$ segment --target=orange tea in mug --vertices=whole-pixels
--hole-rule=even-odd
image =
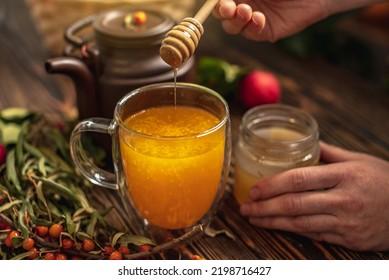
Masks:
[[[98,118],[90,118],[79,123],[72,133],[71,142],[71,151],[73,160],[82,173],[91,181],[98,185],[120,190],[130,201],[130,208],[144,221],[145,225],[151,225],[170,230],[189,228],[199,223],[204,225],[209,222],[213,215],[223,192],[228,173],[231,152],[229,111],[226,101],[214,91],[198,85],[183,83],[163,83],[143,87],[133,91],[122,98],[116,106],[113,120]],[[90,131],[111,134],[113,144],[112,155],[115,173],[111,173],[96,166],[86,157],[80,144],[80,134]]]
[[[202,109],[188,106],[176,106],[172,105],[152,108],[143,111],[127,118],[124,123],[127,127],[144,135],[145,136],[134,135],[124,130],[120,133],[120,146],[124,172],[131,198],[136,208],[142,216],[155,225],[171,229],[184,228],[193,224],[205,215],[210,208],[217,194],[224,161],[225,127],[221,128],[209,133],[204,133],[220,123],[220,119],[214,115]]]

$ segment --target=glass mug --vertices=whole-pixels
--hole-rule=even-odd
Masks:
[[[228,105],[220,95],[210,89],[198,85],[186,83],[161,83],[145,86],[130,92],[117,103],[112,120],[103,118],[92,118],[81,121],[73,130],[70,142],[70,149],[73,161],[82,174],[94,184],[121,191],[122,198],[128,196],[129,202],[123,200],[129,214],[135,213],[144,224],[167,230],[188,229],[200,223],[207,225],[213,216],[224,192],[230,162],[231,152],[230,120]],[[112,157],[114,173],[96,166],[86,154],[81,144],[81,135],[86,132],[97,132],[109,134],[112,139]]]
[[[273,104],[269,105],[261,105],[248,110],[243,116],[241,121],[239,138],[235,150],[235,179],[233,193],[237,201],[241,204],[248,200],[248,194],[251,187],[262,177],[272,175],[293,168],[315,165],[319,163],[320,152],[319,143],[319,132],[316,120],[309,114],[298,108],[282,104]]]

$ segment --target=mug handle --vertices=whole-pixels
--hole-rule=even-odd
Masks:
[[[102,118],[89,118],[79,122],[73,130],[70,139],[70,151],[73,162],[82,174],[84,176],[91,182],[94,184],[104,187],[117,190],[119,189],[117,184],[116,175],[113,173],[102,169],[95,164],[91,158],[86,155],[85,151],[82,146],[81,139],[81,134],[88,132],[95,132],[108,134],[112,136],[115,131],[115,122],[110,119]]]

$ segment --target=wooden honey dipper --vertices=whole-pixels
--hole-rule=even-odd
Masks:
[[[160,53],[161,58],[168,64],[174,68],[178,68],[181,64],[191,57],[198,45],[200,39],[204,32],[202,24],[210,14],[212,10],[219,0],[207,0],[194,17],[189,17],[185,18],[178,24],[171,29],[166,35],[161,44]]]

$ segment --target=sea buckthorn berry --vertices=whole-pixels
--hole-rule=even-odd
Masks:
[[[93,241],[90,239],[84,239],[82,243],[82,249],[87,252],[93,251],[95,249],[95,245],[94,241]]]
[[[12,248],[13,246],[12,238],[16,238],[20,237],[20,233],[17,231],[10,231],[7,235],[5,239],[5,243],[7,247]]]
[[[126,246],[120,246],[118,249],[119,252],[123,255],[127,255],[131,254],[131,253],[130,249]]]
[[[45,237],[48,233],[49,230],[48,227],[44,226],[36,226],[34,227],[34,231],[38,236],[43,237]]]
[[[74,245],[75,244],[74,241],[68,238],[64,238],[63,240],[62,238],[62,243],[61,247],[64,249],[71,249]]]
[[[134,13],[133,18],[133,23],[137,25],[139,25],[144,24],[147,20],[147,14],[145,12],[141,11],[138,11]]]
[[[104,254],[109,255],[113,252],[115,251],[113,247],[109,245],[105,246],[103,250],[104,252]]]
[[[58,253],[55,258],[55,260],[67,260],[68,259],[66,254],[60,253]]]
[[[50,237],[54,238],[58,238],[64,230],[61,224],[54,224],[52,225],[51,225],[49,229],[49,233]]]
[[[55,260],[56,258],[55,254],[53,253],[49,252],[44,255],[44,260]]]
[[[122,260],[122,255],[119,251],[115,251],[113,252],[109,255],[109,259],[112,260]]]
[[[39,254],[39,250],[35,247],[34,247],[27,251],[30,253],[31,253],[28,257],[28,259],[32,260],[38,258]]]
[[[151,249],[151,245],[147,244],[142,244],[144,245],[140,245],[138,249],[139,252],[145,252],[150,250]]]
[[[194,255],[192,255],[191,259],[194,260],[204,260],[206,259],[196,254]]]
[[[30,238],[27,238],[27,239],[23,241],[22,246],[22,248],[26,250],[27,251],[33,248],[35,244],[35,243],[34,239]]]

